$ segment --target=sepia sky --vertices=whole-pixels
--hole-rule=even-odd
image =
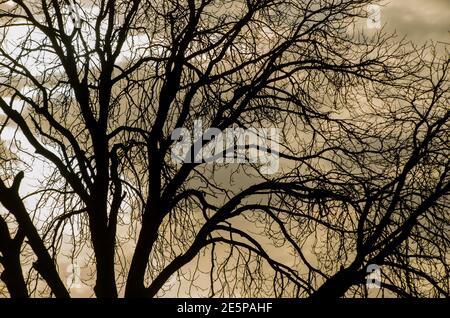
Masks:
[[[396,31],[400,35],[407,35],[410,40],[416,43],[420,44],[428,40],[438,41],[450,43],[450,0],[391,0],[386,2],[386,6],[381,10],[381,16],[382,24],[386,24],[387,31]]]
[[[381,10],[381,24],[385,26],[387,32],[391,33],[395,31],[399,36],[405,36],[414,43],[420,45],[427,41],[432,40],[438,42],[450,43],[450,0],[391,0],[383,2],[385,3]],[[83,296],[81,297],[91,296],[91,291],[83,288],[77,291],[72,290],[73,296]],[[28,184],[32,183],[31,179],[36,178],[43,173],[44,168],[34,167],[35,175],[28,175]]]

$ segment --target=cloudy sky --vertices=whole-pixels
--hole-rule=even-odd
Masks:
[[[386,26],[389,31],[394,30],[403,35],[407,35],[410,40],[417,43],[423,43],[424,41],[431,40],[450,43],[450,0],[391,0],[385,2],[386,6],[381,9],[381,19],[383,24],[386,23]]]
[[[406,35],[409,39],[415,43],[420,44],[430,40],[441,42],[450,43],[450,0],[390,0],[384,2],[385,6],[381,10],[381,23],[385,25],[388,32],[396,31],[401,36]],[[76,291],[72,290],[75,296],[89,296],[91,292],[83,288]],[[36,175],[42,174],[42,169],[34,169]],[[28,176],[30,180],[35,176]]]

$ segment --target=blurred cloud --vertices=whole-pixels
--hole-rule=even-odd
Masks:
[[[387,30],[392,31],[396,31],[401,36],[406,35],[408,39],[418,44],[422,43],[429,40],[445,42],[450,43],[450,0],[390,0],[382,9],[382,23],[386,24]]]

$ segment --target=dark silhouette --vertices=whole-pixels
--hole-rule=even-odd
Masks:
[[[179,275],[170,292],[217,296],[278,297],[282,296],[324,298],[367,296],[367,265],[380,265],[383,293],[399,296],[449,296],[450,217],[449,212],[450,174],[449,59],[440,59],[434,44],[419,48],[379,30],[368,35],[353,27],[367,18],[367,5],[374,1],[358,0],[277,0],[97,1],[76,3],[76,16],[66,1],[15,1],[13,6],[0,6],[0,97],[2,149],[0,155],[0,248],[1,278],[11,297],[47,296],[70,297],[60,259],[67,254],[73,262],[81,253],[90,256],[88,266],[93,272],[82,277],[83,283],[91,286],[96,297],[151,297],[166,294],[171,276]],[[170,136],[177,127],[192,130],[196,120],[217,129],[271,127],[280,129],[279,172],[272,174],[260,173],[260,164],[176,163],[170,155],[175,142]],[[47,165],[38,185],[24,194],[25,179],[35,163]],[[7,130],[16,132],[8,140],[5,136]]]

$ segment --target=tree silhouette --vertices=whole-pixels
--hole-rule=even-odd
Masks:
[[[295,0],[81,1],[26,1],[0,1],[1,40],[0,61],[1,156],[0,201],[0,247],[1,279],[11,297],[44,296],[69,297],[71,291],[60,265],[63,259],[85,259],[91,272],[81,278],[97,297],[149,297],[179,294],[214,296],[281,296],[325,298],[367,296],[366,277],[369,264],[381,266],[382,292],[400,296],[449,296],[449,222],[450,162],[449,59],[440,58],[435,44],[419,48],[381,30],[367,34],[359,25],[367,16],[368,0]],[[182,128],[192,131],[199,120],[205,133],[192,142],[189,154],[196,153],[195,144],[204,139],[203,147],[213,143],[209,128],[277,128],[280,134],[279,151],[263,150],[279,159],[279,170],[272,174],[263,173],[261,162],[179,162],[173,160],[174,132]],[[39,165],[45,167],[33,182],[22,182]],[[251,149],[232,149],[248,157]]]

